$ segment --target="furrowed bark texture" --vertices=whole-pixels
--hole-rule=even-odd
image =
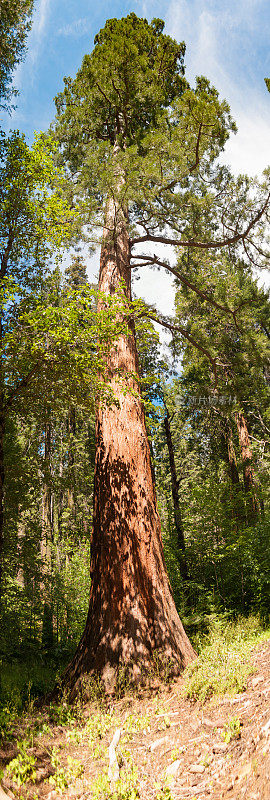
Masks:
[[[154,651],[158,650],[167,659],[172,660],[172,670],[176,675],[195,655],[175,608],[164,561],[160,522],[158,514],[143,407],[139,393],[137,381],[129,378],[129,387],[135,391],[123,393],[123,385],[116,375],[117,371],[138,373],[138,367],[134,330],[131,324],[129,336],[122,335],[111,355],[109,367],[112,386],[119,404],[98,409],[96,421],[96,449],[90,605],[86,627],[73,661],[65,675],[70,687],[74,686],[83,674],[99,672],[108,691],[112,690],[119,665],[126,664],[132,680],[138,681],[150,666]],[[125,214],[112,200],[108,202],[101,256],[99,288],[107,295],[113,293],[122,281],[127,299],[131,296],[130,248]]]

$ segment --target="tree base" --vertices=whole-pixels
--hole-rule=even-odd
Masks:
[[[73,703],[80,699],[85,702],[101,700],[107,698],[119,698],[124,696],[127,692],[137,690],[153,690],[163,684],[168,684],[179,677],[184,668],[177,663],[167,659],[163,654],[155,653],[151,662],[139,670],[137,664],[127,666],[123,663],[116,668],[109,665],[105,666],[101,674],[94,671],[82,672],[75,682],[68,671],[62,675],[61,682],[46,699],[46,702],[57,701],[64,693],[69,702]],[[188,663],[197,657],[195,651],[193,657]]]
[[[116,635],[116,631],[108,637],[108,630],[105,638],[100,631],[98,642],[93,646],[95,637],[94,632],[89,626],[89,616],[84,633],[73,658],[63,674],[60,687],[53,692],[52,699],[62,692],[66,692],[71,702],[75,701],[78,696],[82,697],[86,700],[96,699],[103,696],[120,696],[128,689],[134,687],[149,687],[158,680],[165,683],[179,676],[184,669],[196,658],[196,654],[186,634],[173,602],[172,597],[169,593],[172,603],[171,610],[175,619],[170,618],[170,626],[166,627],[164,617],[163,624],[159,618],[159,626],[152,626],[148,620],[148,629],[146,635],[146,622],[140,639],[131,635],[122,636]],[[118,646],[114,649],[111,644],[118,638]],[[155,627],[155,636],[152,634]]]

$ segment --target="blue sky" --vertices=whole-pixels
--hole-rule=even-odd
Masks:
[[[175,38],[186,42],[186,74],[191,83],[197,73],[206,75],[230,103],[233,116],[238,126],[238,134],[232,138],[226,148],[225,159],[235,172],[259,173],[270,161],[270,96],[264,84],[264,77],[270,76],[270,0],[167,0],[136,0],[132,3],[121,0],[112,3],[102,0],[36,0],[33,26],[28,41],[28,52],[24,63],[19,66],[14,81],[20,92],[17,109],[9,120],[5,118],[5,127],[19,128],[31,143],[34,130],[46,129],[54,116],[53,98],[62,88],[64,75],[74,76],[86,52],[91,52],[95,35],[109,17],[121,17],[132,11],[150,20],[157,15],[165,20],[167,32]],[[165,297],[165,306],[171,306],[173,299],[167,283],[165,295],[160,272],[160,296]],[[147,296],[153,278],[150,274],[142,279],[142,293]],[[92,269],[96,268],[97,261],[93,261]]]
[[[34,130],[46,129],[54,114],[53,98],[62,87],[64,75],[75,75],[85,53],[92,50],[94,36],[108,17],[121,17],[132,11],[149,19],[159,16],[165,20],[167,32],[179,40],[185,39],[186,44],[186,73],[191,82],[196,74],[206,74],[231,105],[233,115],[238,125],[239,132],[227,149],[227,160],[231,162],[233,169],[253,173],[261,170],[269,161],[270,101],[264,82],[264,77],[270,75],[270,0],[169,0],[136,0],[132,3],[120,1],[114,2],[85,0],[36,0],[33,28],[28,41],[28,52],[25,62],[19,66],[14,82],[20,90],[17,110],[6,124],[24,131],[31,142]]]

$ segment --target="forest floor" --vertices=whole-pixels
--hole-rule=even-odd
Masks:
[[[164,687],[156,679],[156,685],[140,695],[126,694],[122,699],[103,702],[92,701],[74,708],[65,703],[36,710],[31,709],[18,721],[14,720],[9,741],[3,742],[0,753],[0,767],[3,771],[0,792],[0,800],[4,800],[5,796],[49,800],[61,797],[65,800],[136,800],[196,800],[270,800],[270,640],[264,640],[253,650],[251,658],[251,673],[247,678],[245,690],[240,693],[216,695],[204,702],[186,699],[184,695],[184,676]],[[116,749],[121,778],[116,780],[117,763],[112,769],[112,777],[108,778],[109,748],[113,738],[120,740]]]

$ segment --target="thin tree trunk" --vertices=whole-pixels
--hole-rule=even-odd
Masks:
[[[110,406],[98,408],[96,418],[96,449],[94,493],[93,535],[91,557],[91,588],[89,609],[86,627],[74,658],[64,677],[64,682],[70,686],[74,695],[83,674],[99,672],[107,691],[113,691],[119,666],[124,663],[132,680],[141,680],[146,675],[155,651],[159,651],[162,657],[171,661],[173,671],[178,674],[195,655],[177,613],[169,584],[164,561],[161,533],[144,414],[137,381],[130,377],[128,381],[131,392],[123,391],[118,372],[138,374],[138,369],[134,327],[130,322],[129,336],[121,335],[116,348],[112,348],[109,366],[111,385],[118,403]],[[106,295],[112,294],[121,284],[128,301],[131,295],[130,251],[126,213],[110,198],[107,204],[100,268],[99,288]]]
[[[227,426],[226,433],[226,438],[228,458],[229,467],[231,480],[233,486],[240,487],[240,482],[236,458],[233,441],[232,431],[230,426]]]
[[[1,351],[0,390],[0,609],[1,611],[3,586],[3,570],[4,548],[4,491],[5,473],[4,450],[4,444],[5,426],[6,420],[5,416],[4,393],[5,380],[4,375],[4,367],[2,357],[3,322],[1,315],[0,320],[0,347]],[[1,278],[4,277],[3,266],[1,264]]]
[[[52,523],[52,498],[50,482],[51,456],[51,422],[46,420],[44,432],[44,472],[43,487],[42,510],[42,529],[41,550],[42,580],[40,589],[43,596],[43,612],[42,635],[42,643],[47,649],[53,646],[53,614],[50,583],[51,581],[51,565]]]
[[[247,498],[247,516],[249,525],[256,522],[261,511],[257,483],[255,479],[252,461],[252,452],[250,444],[250,439],[246,420],[242,412],[239,412],[236,416],[240,448],[242,456],[244,485]]]
[[[25,525],[24,521],[20,522],[21,510],[19,504],[18,509],[18,530],[17,532],[18,562],[17,581],[20,587],[23,589],[25,585],[24,571],[23,564],[23,545],[25,537]]]
[[[167,445],[168,449],[170,466],[172,492],[175,526],[177,534],[177,542],[179,557],[180,570],[183,581],[187,581],[189,577],[188,572],[186,557],[185,542],[179,498],[179,482],[177,477],[174,453],[174,449],[171,432],[170,421],[170,417],[167,410],[166,416],[164,419],[164,425]]]
[[[67,499],[68,507],[74,517],[75,515],[74,487],[74,469],[73,471],[74,463],[74,440],[76,432],[76,412],[74,407],[71,407],[68,414],[67,425],[69,437],[68,454],[69,480],[69,484],[67,492]]]
[[[5,419],[3,399],[3,395],[4,394],[0,393],[0,605],[1,603],[2,595],[3,573],[4,542],[4,487],[5,475],[4,452]]]
[[[64,495],[62,482],[63,476],[63,443],[62,426],[61,424],[60,435],[60,452],[59,475],[59,482],[60,488],[58,501],[57,506],[57,517],[58,539],[58,546],[59,548],[59,543],[62,538],[62,525],[63,505]]]
[[[225,441],[225,450],[228,466],[229,476],[232,484],[233,504],[233,512],[236,522],[237,527],[246,523],[246,517],[242,491],[242,486],[240,481],[236,457],[233,440],[233,435],[231,426],[229,422],[227,422],[224,435]]]

